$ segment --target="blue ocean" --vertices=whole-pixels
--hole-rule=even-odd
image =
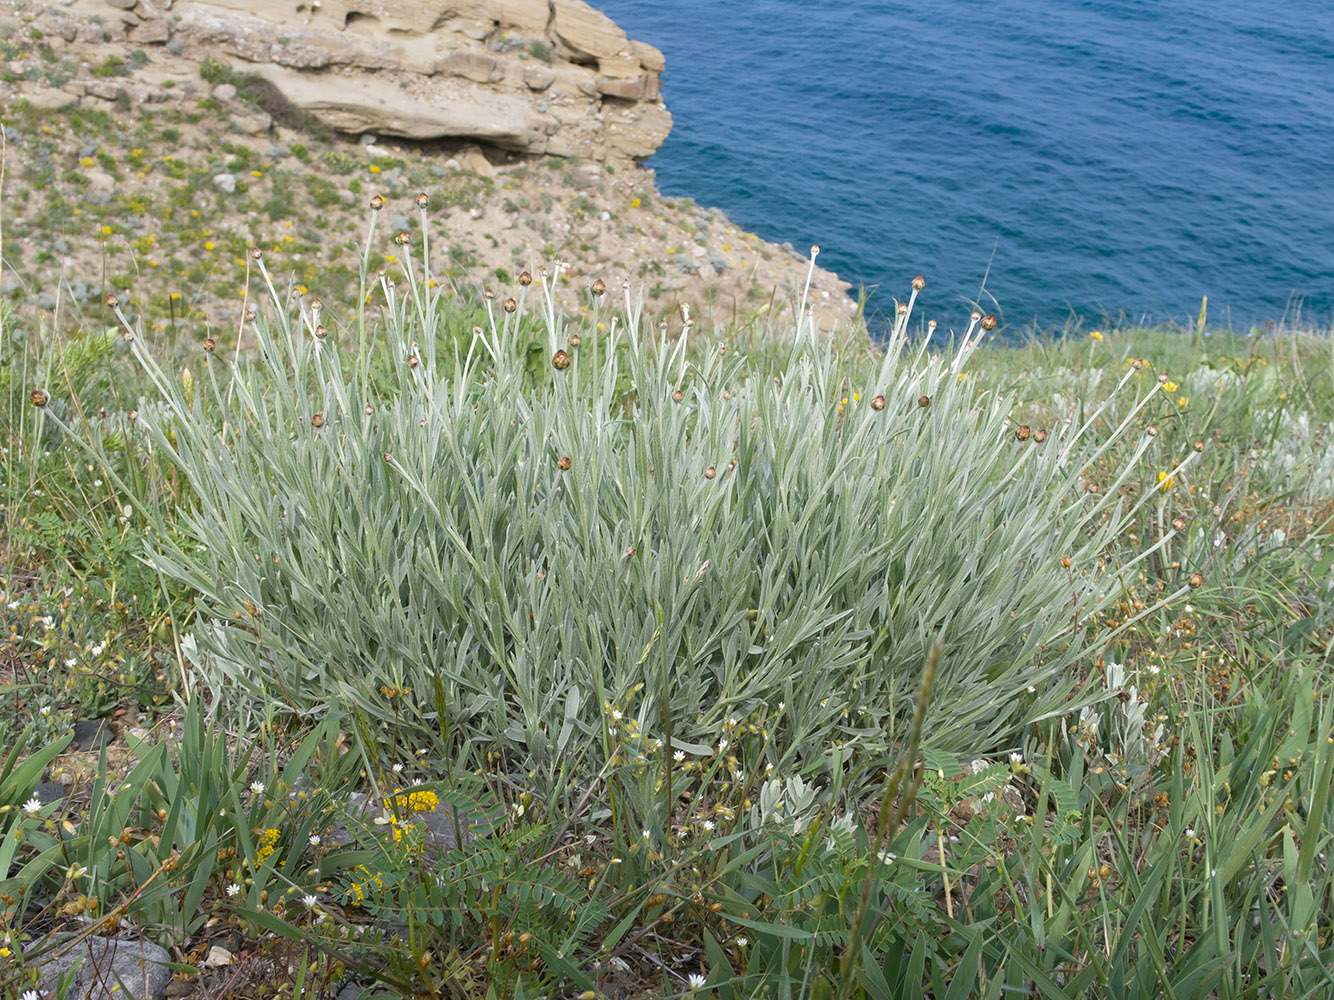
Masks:
[[[741,225],[772,241],[822,245],[821,263],[871,293],[869,312],[890,312],[917,273],[925,275],[924,312],[952,326],[977,303],[1001,316],[1011,331],[1136,322],[1193,322],[1206,295],[1211,323],[1243,330],[1271,322],[1326,330],[1334,319],[1334,0],[837,0],[593,0],[632,36],[658,46],[665,53],[664,98],[676,123],[662,150],[650,160],[663,192],[721,208]]]

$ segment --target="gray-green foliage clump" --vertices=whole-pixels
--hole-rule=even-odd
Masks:
[[[597,311],[572,347],[544,276],[537,310],[518,302],[460,346],[435,343],[451,302],[428,287],[409,260],[404,286],[381,276],[382,333],[371,332],[365,311],[326,338],[319,315],[269,284],[272,303],[253,323],[256,359],[210,357],[208,372],[182,387],[135,345],[168,405],[138,418],[198,497],[154,552],[154,564],[201,595],[189,657],[219,705],[309,716],[351,705],[386,727],[385,743],[498,749],[550,789],[615,758],[605,713],[623,710],[643,737],[630,753],[709,752],[728,717],[778,712],[768,762],[787,768],[837,743],[879,752],[894,743],[914,701],[925,654],[938,635],[944,644],[924,739],[937,749],[972,753],[1006,744],[1019,726],[1063,702],[1068,667],[1087,651],[1088,625],[1112,587],[1099,556],[1123,518],[1114,471],[1097,464],[1110,442],[1086,444],[1077,425],[1021,439],[1008,424],[1006,399],[975,390],[965,376],[977,319],[952,355],[906,350],[905,315],[877,371],[855,364],[804,320],[779,370],[756,371],[740,353],[689,345],[690,323],[675,337],[647,334],[627,292],[624,317]],[[393,354],[391,386],[369,377],[375,351]]]

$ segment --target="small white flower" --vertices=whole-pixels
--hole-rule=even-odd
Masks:
[[[99,487],[103,485],[103,481],[100,479],[96,479],[93,483],[94,487]]]
[[[685,757],[685,753],[681,750],[676,750],[673,755],[673,759],[677,762],[684,761]]]
[[[319,834],[311,834],[308,839],[311,846],[317,846],[321,843],[321,838]]]
[[[715,828],[715,823],[711,820],[705,819],[701,825],[706,832],[711,831]]]
[[[66,872],[66,878],[71,880],[87,876],[87,868],[77,863],[68,868]]]
[[[29,800],[24,803],[22,810],[30,815],[35,815],[40,811],[42,803],[35,794]]]
[[[728,740],[725,738],[721,738],[718,743],[718,752],[721,753],[725,751],[728,745]]]
[[[1194,838],[1195,832],[1193,828],[1185,828],[1184,835],[1189,839]]]
[[[105,644],[99,643],[91,647],[90,651],[93,656],[101,656],[105,649]]]
[[[1012,752],[1009,756],[1010,762],[1015,765],[1022,764],[1024,759],[1022,753],[1016,752]]]
[[[1148,666],[1148,670],[1151,675],[1158,675],[1161,669],[1157,664],[1152,664]]]
[[[262,795],[265,789],[265,784],[259,780],[251,783],[250,788],[251,792],[256,795]]]
[[[645,828],[642,832],[643,838],[646,842],[650,840],[651,836],[650,831]]]
[[[416,755],[422,757],[427,756],[428,750],[424,748],[416,750]]]
[[[623,717],[623,712],[619,709],[614,709],[611,714],[613,719],[620,721]]]
[[[744,948],[748,946],[748,939],[744,936],[738,936],[736,939],[737,946]]]
[[[19,601],[12,601],[7,604],[8,609],[13,610],[17,610],[19,607]]]
[[[782,712],[785,708],[785,702],[781,701],[778,704],[778,711]]]
[[[403,763],[395,763],[392,767],[393,772],[397,774],[402,772],[404,768]]]
[[[65,659],[64,664],[67,667],[71,668],[75,666],[78,661],[73,657]]]
[[[240,885],[236,883],[232,883],[226,886],[226,892],[229,897],[234,897],[240,893],[241,889]]]
[[[303,904],[308,908],[314,908],[318,902],[318,897],[313,894],[308,894],[303,897]]]
[[[1194,610],[1194,606],[1190,604],[1186,604],[1184,609],[1186,613],[1192,613]]]
[[[52,616],[43,616],[40,620],[48,631],[54,629],[54,621]]]
[[[40,710],[40,714],[45,717],[49,717],[52,711],[51,707],[48,705],[43,705]]]
[[[706,981],[706,976],[698,973],[693,973],[688,976],[688,982],[691,989],[696,990],[702,989],[705,985]]]
[[[21,996],[20,1000],[41,1000],[41,995],[37,989],[31,989],[24,992]]]
[[[1027,687],[1027,693],[1036,693],[1036,688],[1033,684]]]

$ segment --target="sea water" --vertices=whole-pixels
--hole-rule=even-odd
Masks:
[[[923,311],[954,327],[977,304],[1000,315],[1010,330],[1081,323],[1086,330],[1115,321],[1193,322],[1206,295],[1210,321],[1243,329],[1270,321],[1326,328],[1334,319],[1334,0],[921,0],[594,0],[631,35],[661,48],[667,59],[662,92],[676,123],[662,150],[649,160],[665,193],[721,208],[742,226],[771,241],[822,245],[820,262],[871,293],[870,312],[890,313],[916,273],[926,276]]]

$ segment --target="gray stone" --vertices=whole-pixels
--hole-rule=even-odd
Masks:
[[[39,989],[53,992],[60,976],[77,968],[68,997],[90,1000],[161,1000],[173,973],[163,964],[172,961],[169,953],[154,943],[126,934],[113,938],[94,936],[86,939],[58,957],[53,957],[39,967],[40,977]]]
[[[590,164],[579,167],[573,171],[572,178],[574,187],[579,190],[591,190],[599,187],[602,179],[601,170],[595,165]]]
[[[230,113],[230,120],[232,125],[239,130],[251,135],[262,135],[269,131],[273,123],[271,115],[264,111],[245,108],[239,108]]]
[[[114,102],[127,95],[124,87],[117,83],[106,80],[99,80],[88,83],[87,88],[87,93],[100,99]]]
[[[211,96],[215,99],[222,102],[228,102],[234,100],[237,95],[237,88],[233,85],[229,83],[222,83],[213,87],[211,91]]]
[[[42,782],[37,785],[34,791],[40,802],[44,805],[60,801],[65,798],[65,789],[61,786],[52,782]]]
[[[142,44],[164,44],[170,40],[171,34],[170,26],[165,18],[155,18],[143,22],[131,30],[129,34],[129,39],[134,42]]]
[[[120,10],[132,10],[136,5],[138,0],[106,0],[107,5]]]
[[[49,90],[45,89],[22,95],[23,99],[27,101],[33,107],[45,110],[60,110],[78,103],[80,97],[60,90]]]
[[[89,751],[98,749],[111,741],[112,733],[105,719],[77,721],[74,726],[74,737],[71,745],[72,749],[82,751]]]
[[[720,272],[727,270],[731,267],[725,257],[718,253],[714,253],[709,256],[708,263],[715,269]]]
[[[412,222],[407,215],[397,214],[390,219],[389,231],[394,234],[401,232],[410,230],[412,226]]]
[[[212,183],[219,189],[228,194],[234,193],[237,186],[237,181],[234,175],[227,173],[220,173],[212,177]]]

